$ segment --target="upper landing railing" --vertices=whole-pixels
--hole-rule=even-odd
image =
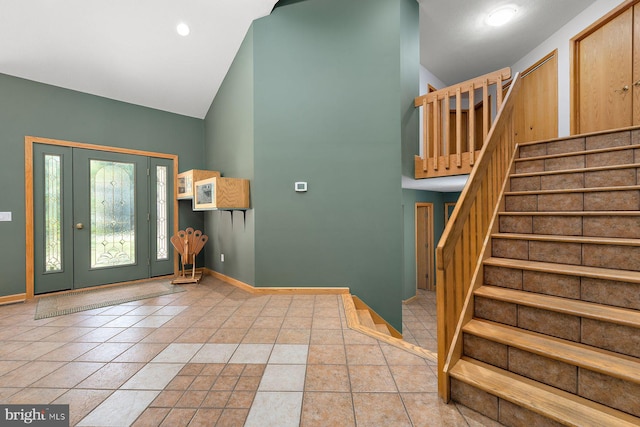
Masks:
[[[422,108],[422,157],[415,156],[415,179],[466,174],[470,173],[492,125],[492,96],[495,96],[495,112],[499,111],[503,101],[503,83],[511,77],[511,68],[505,68],[468,81],[429,93],[415,98],[415,107]]]

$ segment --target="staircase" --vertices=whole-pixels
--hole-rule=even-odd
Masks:
[[[431,351],[410,343],[402,339],[402,334],[396,330],[393,326],[388,323],[357,296],[349,294],[343,294],[342,297],[346,320],[349,328],[370,336],[376,339],[396,347],[403,349],[433,362],[437,362],[437,354]]]
[[[498,216],[498,229],[491,237],[490,256],[483,261],[483,283],[474,291],[474,316],[463,326],[462,357],[450,370],[452,399],[506,425],[517,426],[640,426],[640,128],[625,130],[521,145]]]
[[[359,324],[361,327],[366,328],[372,331],[376,331],[388,337],[393,337],[401,339],[402,335],[398,332],[364,302],[356,296],[352,296],[354,306]]]

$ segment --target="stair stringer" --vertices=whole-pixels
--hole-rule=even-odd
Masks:
[[[342,297],[346,321],[349,328],[394,346],[410,352],[433,362],[437,362],[437,354],[424,348],[415,345],[403,340],[401,334],[380,316],[361,300],[357,296],[349,294],[343,294]],[[374,319],[377,324],[385,324],[389,330],[390,334],[386,334],[361,324],[356,311],[361,308],[368,310]],[[356,302],[359,307],[356,307]]]

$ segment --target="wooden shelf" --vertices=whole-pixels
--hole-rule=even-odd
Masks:
[[[178,174],[177,177],[177,199],[192,199],[195,193],[195,183],[198,181],[214,177],[219,177],[222,175],[217,171],[192,169]]]
[[[195,182],[195,196],[193,200],[193,211],[206,210],[240,210],[249,208],[249,179],[212,177]]]

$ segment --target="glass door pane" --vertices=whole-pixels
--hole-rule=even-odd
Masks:
[[[151,263],[151,276],[157,276],[173,274],[174,270],[173,261],[174,250],[169,240],[173,232],[173,212],[172,205],[174,198],[173,163],[170,159],[150,158],[150,197]]]
[[[167,172],[168,167],[157,165],[155,170],[156,172],[156,228],[156,260],[167,260],[169,257],[169,251],[168,244],[169,240],[168,209]]]
[[[45,254],[44,263],[46,272],[54,272],[62,270],[63,257],[62,248],[62,176],[61,171],[62,155],[44,154],[44,228]]]
[[[136,241],[135,164],[97,160],[90,160],[91,238],[91,268],[98,268],[114,266],[136,264]]]
[[[40,144],[33,144],[34,191],[33,195],[34,205],[34,293],[38,294],[73,289],[73,237],[71,211],[72,201],[72,149],[68,147],[63,147]]]

